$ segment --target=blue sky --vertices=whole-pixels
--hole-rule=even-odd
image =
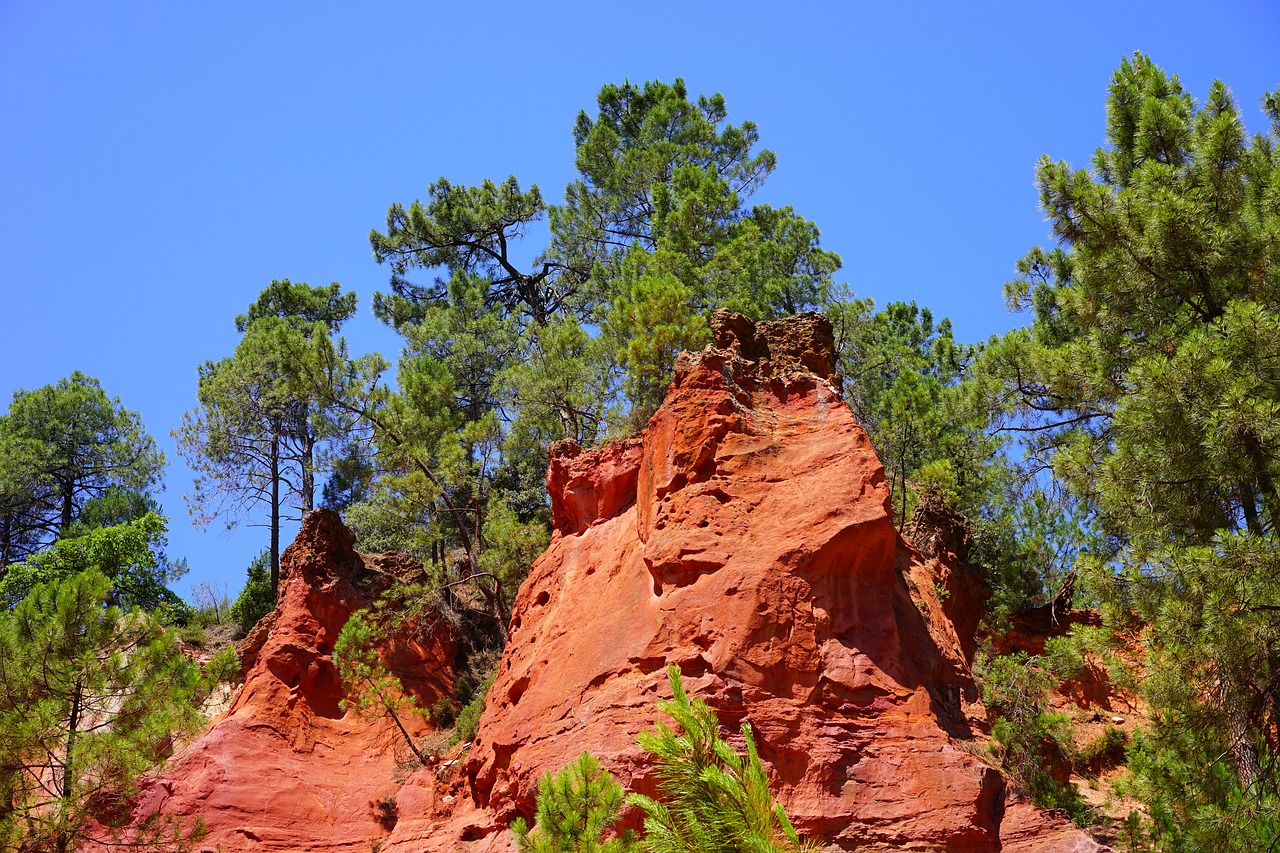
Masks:
[[[1233,88],[1252,131],[1265,130],[1257,99],[1280,85],[1280,4],[1147,2],[862,4],[667,3],[615,4],[64,3],[0,0],[0,277],[1,405],[19,388],[37,388],[82,369],[141,416],[171,461],[161,500],[171,517],[170,552],[193,566],[178,591],[204,579],[237,591],[247,562],[266,542],[265,528],[202,532],[191,527],[182,497],[192,480],[168,435],[195,401],[196,366],[231,353],[237,338],[232,321],[273,278],[340,283],[359,294],[362,312],[345,330],[354,352],[381,351],[394,361],[399,340],[369,314],[371,295],[386,286],[387,271],[373,262],[367,239],[392,202],[410,202],[439,176],[462,184],[514,174],[555,201],[572,175],[572,120],[607,82],[685,79],[691,92],[724,93],[732,121],[753,120],[780,165],[756,200],[791,205],[820,226],[824,245],[843,256],[842,281],[878,302],[911,298],[953,319],[958,338],[976,341],[1020,323],[1002,304],[1001,289],[1019,255],[1048,238],[1033,183],[1033,165],[1042,153],[1083,166],[1103,139],[1105,86],[1121,58],[1140,48],[1200,98],[1216,76]]]

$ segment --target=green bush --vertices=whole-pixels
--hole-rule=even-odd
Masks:
[[[1029,795],[1038,807],[1065,809],[1078,824],[1090,823],[1092,817],[1074,785],[1058,780],[1053,772],[1055,766],[1069,767],[1074,750],[1070,722],[1066,715],[1048,712],[1048,693],[1059,677],[1051,670],[1052,660],[1018,652],[979,662],[984,702],[993,714],[991,758],[1000,764],[1005,774]]]
[[[644,848],[652,853],[781,853],[807,850],[781,807],[774,804],[749,725],[744,723],[742,729],[747,754],[741,756],[719,736],[719,722],[714,712],[703,700],[690,700],[681,683],[679,669],[673,665],[667,671],[674,699],[658,703],[659,710],[671,717],[683,732],[679,736],[663,722],[639,736],[638,743],[656,758],[661,800],[634,794],[627,800],[646,812]]]
[[[495,678],[489,677],[475,692],[471,700],[457,713],[455,723],[455,731],[449,742],[450,746],[462,742],[468,742],[474,739],[482,713],[483,713],[488,692]]]
[[[429,713],[430,718],[432,722],[440,726],[449,726],[454,722],[456,715],[452,702],[446,697],[440,697],[432,706]]]
[[[205,627],[199,624],[186,624],[174,627],[170,627],[179,641],[187,646],[202,647],[206,640],[206,631]]]
[[[276,602],[275,596],[271,588],[268,552],[264,550],[251,562],[246,571],[247,580],[239,595],[228,611],[231,618],[239,622],[245,631],[251,630],[258,621],[274,609]]]
[[[556,774],[548,772],[540,780],[536,805],[535,827],[531,832],[523,818],[517,818],[511,825],[520,853],[630,853],[637,849],[631,832],[608,840],[602,838],[617,820],[624,799],[621,786],[598,762],[591,754],[583,752],[576,761]]]
[[[242,667],[238,654],[234,645],[227,645],[217,652],[205,666],[204,675],[206,681],[211,687],[221,683],[233,683],[239,680],[242,673]]]
[[[1083,747],[1080,754],[1081,761],[1090,766],[1118,763],[1123,760],[1128,742],[1128,736],[1121,730],[1112,725],[1108,724],[1105,730]]]

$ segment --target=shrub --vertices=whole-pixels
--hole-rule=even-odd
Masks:
[[[521,853],[628,853],[637,849],[631,832],[605,841],[602,837],[618,819],[623,799],[622,788],[591,754],[583,752],[576,761],[556,774],[548,773],[540,780],[536,805],[535,828],[531,831],[522,817],[514,821],[511,827]]]
[[[639,736],[638,743],[656,758],[662,801],[634,794],[628,800],[646,812],[644,847],[652,853],[776,853],[807,850],[809,845],[802,842],[780,805],[774,805],[766,774],[758,756],[749,724],[743,723],[742,732],[746,745],[746,755],[740,755],[719,736],[719,724],[713,710],[702,700],[690,700],[681,683],[678,667],[672,665],[667,671],[674,699],[658,703],[658,709],[672,718],[684,732],[678,735],[662,721]]]
[[[1092,769],[1114,765],[1123,760],[1128,742],[1128,737],[1125,732],[1112,725],[1108,724],[1105,730],[1083,747],[1080,757],[1085,764]]]
[[[472,698],[457,714],[455,724],[455,731],[449,742],[451,746],[458,743],[473,740],[478,729],[478,724],[483,713],[488,692],[494,680],[491,676],[475,692]]]
[[[1045,658],[1019,652],[985,661],[982,674],[984,702],[995,716],[992,726],[992,739],[996,746],[991,751],[991,758],[999,763],[1006,775],[1029,795],[1038,807],[1065,809],[1078,824],[1089,823],[1090,814],[1074,785],[1054,773],[1069,776],[1072,745],[1069,719],[1063,714],[1047,712],[1048,694],[1056,679]]]
[[[217,652],[205,666],[204,675],[208,684],[212,686],[223,683],[233,683],[239,680],[242,673],[241,663],[238,654],[234,645],[227,645]]]
[[[246,570],[247,578],[245,585],[228,611],[229,616],[240,623],[245,631],[252,629],[259,620],[273,610],[276,603],[275,596],[271,588],[268,551],[263,550],[249,565]]]
[[[453,724],[456,715],[452,702],[446,697],[440,697],[432,706],[429,713],[430,719],[436,724],[440,726],[448,726]]]

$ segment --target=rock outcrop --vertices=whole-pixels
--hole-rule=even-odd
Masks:
[[[833,850],[1080,851],[1100,849],[1066,822],[1018,805],[1006,838],[1004,780],[963,746],[986,724],[969,669],[972,618],[981,607],[981,586],[944,539],[925,556],[899,537],[888,512],[888,485],[868,438],[840,397],[829,324],[816,314],[763,325],[721,312],[713,325],[715,346],[680,357],[669,395],[640,438],[585,451],[573,444],[556,445],[547,479],[556,528],[551,545],[535,564],[515,603],[510,639],[475,742],[457,774],[444,782],[434,769],[417,774],[400,794],[400,821],[381,851],[507,850],[509,820],[532,813],[538,778],[589,749],[632,791],[654,793],[653,768],[635,738],[655,720],[655,701],[670,695],[664,669],[677,663],[691,692],[712,704],[730,734],[748,719],[778,796],[798,829]]]
[[[363,557],[352,550],[353,537],[334,512],[320,509],[307,516],[294,543],[284,550],[278,607],[245,639],[241,653],[247,670],[245,684],[227,714],[202,737],[172,758],[160,778],[147,783],[134,811],[140,818],[155,814],[202,817],[210,832],[196,851],[344,851],[367,853],[372,840],[387,835],[389,815],[377,805],[396,796],[396,766],[406,758],[401,736],[386,721],[370,722],[340,710],[343,689],[332,659],[334,643],[351,612],[370,605],[396,575],[409,581],[422,567],[395,555]],[[388,663],[425,707],[441,695],[451,695],[455,638],[440,630],[424,642],[403,643],[383,652]],[[419,721],[416,734],[425,734]]]
[[[175,759],[143,796],[143,810],[203,816],[213,831],[204,849],[340,851],[378,849],[383,853],[514,850],[508,826],[513,817],[532,815],[538,779],[590,749],[632,792],[656,793],[653,767],[635,737],[655,722],[655,701],[670,695],[665,668],[677,664],[688,688],[715,708],[731,740],[743,720],[750,722],[776,794],[799,831],[831,850],[1041,853],[1095,853],[1102,849],[1065,821],[1012,799],[1000,775],[973,754],[987,723],[970,672],[973,627],[983,599],[981,579],[964,562],[964,533],[942,515],[917,517],[911,545],[894,528],[884,470],[840,393],[830,324],[814,313],[765,324],[720,311],[713,321],[713,346],[680,356],[667,398],[640,437],[585,450],[570,441],[553,446],[547,479],[555,530],[550,547],[535,563],[515,602],[507,646],[474,743],[396,784],[394,733],[340,713],[341,689],[329,655],[346,616],[370,601],[387,579],[351,551],[350,535],[331,514],[313,513],[287,554],[284,586],[274,619],[245,643],[252,665],[243,691],[226,717]],[[454,641],[440,636],[433,645],[398,652],[394,663],[426,702],[448,691]],[[395,820],[380,824],[371,806],[378,801]],[[411,570],[385,557],[386,570]]]

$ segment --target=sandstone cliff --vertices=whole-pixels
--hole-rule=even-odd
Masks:
[[[369,851],[370,841],[387,833],[376,805],[396,795],[396,765],[407,758],[401,737],[386,721],[370,722],[342,712],[339,704],[344,694],[332,657],[334,643],[351,612],[370,605],[396,576],[410,581],[422,569],[406,558],[361,556],[352,551],[353,537],[333,512],[321,509],[307,516],[295,541],[283,553],[281,587],[277,608],[246,639],[242,653],[247,672],[244,685],[229,710],[204,736],[172,758],[160,777],[147,784],[135,810],[140,818],[156,813],[203,818],[210,831],[197,851]],[[425,707],[441,695],[451,695],[455,638],[439,630],[424,643],[402,644],[384,651],[384,658]],[[416,733],[426,734],[419,721]]]
[[[655,720],[654,701],[669,695],[663,669],[677,662],[692,693],[708,700],[730,732],[749,719],[781,800],[799,831],[836,850],[1083,851],[1099,848],[1068,824],[1020,804],[1007,807],[1004,780],[962,746],[984,725],[966,654],[980,604],[980,584],[949,548],[944,534],[926,557],[899,538],[891,520],[883,468],[840,394],[829,324],[815,314],[760,325],[725,313],[716,316],[714,347],[681,357],[666,400],[640,437],[586,452],[572,444],[556,445],[547,479],[556,528],[550,548],[535,564],[514,608],[510,641],[463,775],[447,788],[432,771],[415,776],[402,794],[401,820],[381,850],[507,849],[509,819],[531,813],[538,778],[590,748],[629,790],[653,793],[652,769],[634,739]]]
[[[778,796],[798,829],[831,850],[1005,851],[1061,853],[1102,849],[1066,822],[1014,801],[1000,775],[972,754],[986,724],[969,668],[982,585],[941,522],[922,554],[899,537],[890,517],[884,471],[841,395],[829,323],[814,314],[761,325],[723,312],[716,317],[714,346],[680,358],[668,398],[640,437],[586,451],[569,442],[554,446],[547,478],[556,529],[550,546],[534,565],[515,602],[508,645],[474,743],[455,760],[419,770],[397,789],[389,732],[340,715],[330,652],[343,619],[376,591],[350,547],[350,536],[328,515],[313,514],[286,558],[287,586],[243,692],[228,716],[177,758],[149,791],[144,808],[203,815],[227,850],[367,850],[375,840],[381,853],[512,849],[509,820],[531,814],[538,778],[589,749],[631,790],[653,794],[656,781],[635,736],[654,722],[656,701],[669,695],[664,670],[677,663],[691,692],[712,704],[729,734],[749,719]],[[402,672],[416,672],[425,698],[447,690],[452,644],[443,639]],[[395,826],[377,826],[369,802],[395,794]]]

